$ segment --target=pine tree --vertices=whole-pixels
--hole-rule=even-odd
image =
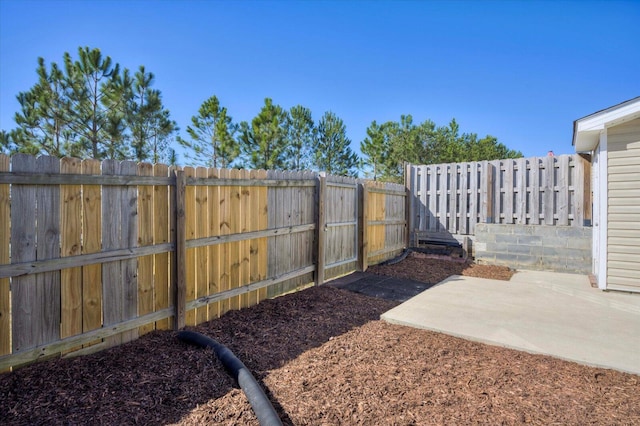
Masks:
[[[381,174],[390,152],[390,139],[387,130],[388,125],[386,124],[378,125],[375,119],[366,130],[367,136],[361,143],[361,152],[366,156],[363,160],[363,163],[371,168],[371,175],[374,180],[377,180]]]
[[[36,71],[38,75],[38,81],[29,91],[20,93],[16,96],[22,110],[15,114],[15,121],[22,130],[23,142],[30,147],[26,150],[59,157],[69,155],[73,150],[72,133],[69,127],[69,122],[71,118],[70,104],[66,95],[67,85],[63,73],[56,64],[52,63],[49,72],[43,59],[41,56],[38,60],[38,67]]]
[[[90,49],[87,47],[78,49],[79,59],[74,62],[69,54],[65,52],[64,59],[67,79],[69,87],[69,98],[72,104],[73,113],[73,119],[70,123],[72,129],[79,137],[79,141],[82,145],[82,156],[97,159],[102,159],[113,155],[118,152],[124,152],[125,135],[118,132],[125,129],[121,122],[124,118],[125,106],[131,83],[127,73],[120,79],[120,64],[113,65],[110,56],[103,57],[99,49]]]
[[[316,128],[312,118],[311,109],[298,105],[291,108],[289,112],[290,118],[287,129],[288,146],[285,154],[287,158],[287,168],[291,170],[301,170],[310,169],[312,160],[311,155]]]
[[[245,158],[245,162],[248,167],[256,169],[287,169],[286,157],[287,139],[287,130],[289,119],[288,112],[278,105],[274,105],[271,98],[266,98],[265,103],[258,115],[254,117],[250,125],[246,122],[240,123],[240,144]]]
[[[350,148],[351,141],[346,137],[346,128],[342,120],[333,113],[329,111],[324,114],[319,123],[314,150],[314,156],[316,165],[319,170],[332,174],[348,176],[357,176],[356,168],[358,164],[358,157]]]
[[[144,66],[140,66],[134,77],[131,92],[127,97],[128,99],[126,115],[131,134],[132,146],[136,160],[143,161],[150,159],[156,164],[163,157],[168,144],[168,139],[177,129],[176,123],[169,118],[169,113],[162,104],[160,91],[151,88],[154,82],[154,74],[146,71]]]
[[[191,140],[186,140],[178,137],[177,141],[187,149],[185,156],[191,165],[203,165],[209,167],[215,167],[228,168],[239,154],[239,146],[234,137],[237,128],[227,112],[227,108],[221,106],[218,99],[215,95],[203,102],[198,111],[198,115],[191,117],[192,124],[186,128]]]

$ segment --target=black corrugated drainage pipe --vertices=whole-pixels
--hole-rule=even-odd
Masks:
[[[409,249],[404,249],[403,253],[399,256],[395,258],[380,263],[380,265],[393,265],[398,263],[405,259],[411,252],[413,250]]]
[[[213,350],[218,358],[224,366],[232,375],[246,395],[261,426],[282,426],[282,423],[273,406],[256,380],[247,368],[233,353],[230,349],[215,340],[197,332],[189,331],[180,331],[177,336],[182,341],[204,348],[209,348]]]

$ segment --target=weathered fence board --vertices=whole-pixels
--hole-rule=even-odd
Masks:
[[[154,244],[153,235],[153,225],[154,221],[153,212],[153,187],[148,185],[140,185],[138,188],[137,209],[138,213],[137,217],[138,225],[138,246],[150,246]],[[137,276],[138,284],[138,315],[143,315],[153,312],[154,308],[154,285],[153,262],[153,255],[138,257],[138,272]],[[139,163],[137,166],[137,176],[153,176],[153,165],[148,163]],[[139,328],[139,335],[146,334],[154,329],[154,324],[147,324]]]
[[[11,288],[12,300],[12,332],[13,352],[15,352],[37,346],[45,342],[40,336],[41,323],[46,320],[42,297],[37,288],[35,276],[14,277]],[[16,263],[36,260],[36,185],[14,185],[11,189],[11,218],[20,218],[20,220],[14,220],[11,226],[11,262]],[[18,154],[11,158],[11,168],[18,172],[33,173],[37,172],[36,159],[30,156]]]
[[[11,353],[11,314],[10,307],[11,303],[10,286],[10,278],[0,278],[0,356]],[[10,213],[11,208],[10,199],[10,186],[7,184],[0,184],[0,264],[8,264],[10,261]],[[4,154],[0,154],[0,172],[9,172],[10,168],[10,158]]]

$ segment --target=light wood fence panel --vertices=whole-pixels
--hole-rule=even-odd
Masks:
[[[102,241],[102,194],[100,185],[83,185],[82,190],[82,244],[81,248],[82,254],[93,254],[101,251]],[[99,329],[102,325],[103,297],[102,264],[98,263],[82,266],[82,331],[87,332]],[[101,175],[101,163],[97,160],[82,160],[82,175]],[[88,345],[97,344],[102,340],[97,340]]]
[[[591,223],[590,183],[588,178],[589,162],[577,155],[570,155],[511,159],[464,163],[441,164],[408,167],[408,186],[412,197],[410,201],[412,233],[440,239],[457,235],[475,235],[475,223],[535,224],[580,226]]]
[[[82,185],[61,185],[60,189],[61,207],[61,257],[76,256],[81,254],[82,238],[82,215],[78,213],[82,211]],[[82,267],[62,269],[61,274],[61,304],[60,337],[63,338],[83,333],[83,316]],[[74,158],[61,158],[60,163],[60,174],[82,174],[82,161]]]
[[[168,185],[155,185],[153,188],[153,244],[165,244],[170,242],[170,204],[169,189]],[[153,294],[154,312],[169,308],[170,304],[171,285],[170,280],[170,252],[161,252],[153,255]],[[169,169],[167,165],[161,164],[155,164],[153,167],[153,176],[165,178],[169,177]],[[155,328],[159,330],[165,330],[171,328],[170,319],[163,319],[155,323]]]
[[[129,341],[151,330],[195,324],[215,318],[226,311],[252,305],[269,296],[277,296],[313,283],[320,259],[326,261],[328,278],[354,271],[358,264],[359,211],[380,211],[378,220],[363,227],[376,227],[375,236],[381,243],[376,259],[386,259],[400,248],[406,225],[404,217],[405,194],[392,184],[378,184],[373,209],[365,203],[359,207],[359,180],[327,176],[325,211],[319,210],[320,189],[315,172],[252,171],[181,168],[130,162],[65,159],[19,155],[12,157],[0,156],[0,309],[0,370],[45,357],[68,353],[83,354]],[[320,253],[320,235],[327,238],[325,250]],[[318,229],[319,216],[324,216],[326,228]]]

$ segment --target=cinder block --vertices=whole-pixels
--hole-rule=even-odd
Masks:
[[[571,249],[577,249],[588,250],[590,251],[592,247],[592,241],[590,237],[588,238],[583,236],[583,237],[576,238],[572,238],[568,239],[567,243],[567,247]]]
[[[533,235],[534,233],[534,227],[530,225],[514,225],[513,232],[516,235]]]
[[[581,228],[576,227],[560,226],[561,227],[556,227],[556,235],[559,237],[568,237],[573,238],[580,237],[581,235]]]
[[[527,255],[531,253],[531,247],[527,245],[523,245],[511,244],[507,246],[507,249],[508,253],[522,254],[526,254]]]
[[[517,240],[518,244],[531,245],[541,246],[542,244],[542,237],[540,236],[536,236],[533,235],[529,236],[518,236]]]
[[[496,253],[496,262],[517,263],[518,258],[518,254],[502,253]]]
[[[522,256],[518,256],[518,264],[527,266],[528,267],[541,266],[542,264],[542,258],[539,256],[532,256],[520,255]]]
[[[550,236],[549,237],[545,237],[542,239],[542,243],[543,247],[553,247],[560,248],[567,247],[569,238],[562,238]]]
[[[488,243],[490,242],[486,243],[486,251],[490,253],[503,252],[507,252],[507,244],[501,243],[502,244],[496,243]]]
[[[512,235],[502,234],[497,234],[496,236],[495,234],[495,239],[496,243],[502,243],[513,244],[517,243],[517,238]]]
[[[546,270],[550,270],[560,272],[566,271],[567,265],[566,259],[562,258],[542,258],[542,267]]]
[[[557,236],[556,235],[556,227],[552,226],[541,225],[536,227],[536,231],[534,235],[540,236],[544,238],[553,237]]]
[[[545,258],[552,258],[565,257],[564,252],[565,249],[560,247],[542,247],[542,256]]]
[[[563,256],[569,259],[578,260],[589,259],[591,258],[591,254],[590,250],[579,249],[575,249],[565,248],[567,249],[563,249]]]

